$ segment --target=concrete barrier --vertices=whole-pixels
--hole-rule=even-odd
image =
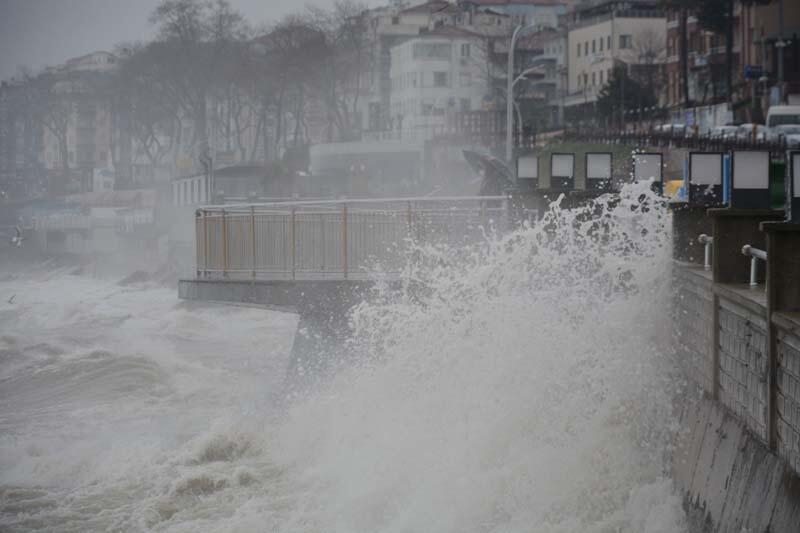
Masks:
[[[746,532],[800,533],[800,279],[800,226],[774,221],[782,215],[772,211],[716,209],[677,209],[673,211],[675,236],[674,305],[675,347],[689,377],[702,394],[682,407],[681,430],[673,458],[673,479],[684,494],[692,532]],[[767,266],[765,279],[758,286],[750,287],[747,259],[737,254],[737,247],[754,242],[766,247]],[[695,230],[711,226],[713,233],[713,268],[710,272],[701,265]]]

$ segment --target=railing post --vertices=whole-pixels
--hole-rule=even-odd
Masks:
[[[750,272],[750,281],[749,283],[750,287],[758,287],[758,259],[754,256],[751,257]]]
[[[222,236],[223,258],[223,277],[227,277],[228,264],[229,260],[228,255],[227,229],[226,214],[223,208],[221,212],[222,219],[221,224]]]
[[[255,213],[254,206],[251,206],[250,210],[251,212],[250,228],[251,232],[251,241],[252,263],[252,277],[254,281],[256,277],[257,264],[256,257],[256,247],[255,224]]]
[[[203,277],[208,277],[209,257],[209,242],[208,223],[208,219],[209,215],[208,211],[204,210],[203,213],[204,242],[204,268]]]
[[[296,278],[295,270],[296,260],[296,229],[295,225],[296,217],[296,209],[293,205],[291,208],[290,223],[291,254],[291,271],[292,281]]]
[[[348,279],[348,256],[347,223],[348,213],[347,204],[344,202],[342,210],[342,225],[343,267],[344,279]]]

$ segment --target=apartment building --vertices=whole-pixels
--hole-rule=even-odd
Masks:
[[[578,6],[562,18],[567,32],[567,44],[566,61],[567,67],[566,94],[564,101],[566,112],[575,117],[589,116],[602,88],[608,81],[614,66],[621,66],[631,71],[637,66],[664,61],[667,19],[657,0],[603,0]]]
[[[420,35],[446,27],[452,27],[479,35],[488,40],[506,38],[512,30],[511,17],[495,9],[479,5],[475,2],[451,2],[443,0],[431,0],[410,7],[388,6],[370,10],[366,15],[366,24],[371,53],[366,84],[368,93],[361,103],[362,126],[366,138],[381,138],[394,135],[390,132],[396,128],[395,121],[397,114],[392,111],[392,48]]]
[[[529,58],[526,64],[526,69],[532,69],[526,86],[527,94],[533,101],[538,112],[537,120],[539,128],[551,128],[559,126],[563,123],[563,104],[566,93],[567,67],[566,59],[567,45],[567,34],[563,29],[545,28],[521,39],[519,47],[529,52]]]
[[[60,185],[71,191],[92,190],[94,169],[108,169],[113,167],[113,127],[110,94],[102,90],[105,78],[115,67],[116,59],[113,54],[100,51],[69,60],[63,65],[47,69],[39,82],[46,85],[40,88],[48,93],[43,118],[43,162],[45,170],[52,179],[68,180]]]
[[[470,112],[481,108],[483,100],[487,97],[492,73],[484,36],[457,27],[443,26],[397,45],[391,49],[391,125],[402,140],[427,140],[444,131],[456,113]]]
[[[666,104],[675,109],[682,108],[687,101],[693,106],[706,106],[726,102],[746,102],[746,105],[735,105],[737,116],[731,116],[732,121],[761,122],[769,105],[785,101],[792,95],[800,95],[800,2],[774,0],[766,5],[758,3],[747,5],[737,2],[734,8],[734,29],[732,79],[735,93],[729,96],[727,90],[726,40],[724,35],[705,30],[694,15],[687,18],[687,66],[688,94],[684,94],[680,49],[681,37],[680,17],[678,12],[669,12],[667,21]]]
[[[566,13],[569,6],[573,4],[573,0],[461,0],[458,5],[465,6],[473,6],[479,8],[490,9],[495,12],[509,16],[511,25],[515,27],[519,25],[529,25],[538,30],[549,28],[556,28],[560,17]]]

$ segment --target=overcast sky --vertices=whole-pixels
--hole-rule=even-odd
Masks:
[[[69,58],[75,57],[97,50],[112,50],[116,43],[144,40],[152,36],[154,32],[148,21],[149,15],[160,0],[0,0],[0,79],[6,79],[16,74],[18,65],[25,65],[38,70],[45,66],[58,64]],[[230,0],[231,4],[243,14],[252,25],[273,21],[286,14],[302,10],[305,3],[329,7],[335,0]],[[369,0],[363,3],[370,5],[380,5],[380,0]]]

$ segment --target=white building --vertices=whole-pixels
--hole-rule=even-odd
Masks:
[[[405,140],[425,140],[445,131],[457,112],[467,112],[481,108],[484,97],[488,96],[489,81],[492,74],[490,62],[487,57],[487,39],[482,35],[455,27],[444,26],[410,39],[391,48],[391,128],[399,132],[399,137]]]
[[[650,60],[654,50],[664,50],[666,46],[666,15],[657,0],[605,0],[577,8],[566,15],[568,31],[567,40],[567,61],[568,69],[566,106],[571,107],[591,105],[595,102],[602,87],[606,84],[615,65],[627,66],[640,64]]]
[[[481,35],[487,38],[503,38],[511,33],[511,17],[495,10],[468,2],[459,3],[442,0],[431,0],[406,7],[397,3],[368,11],[365,16],[370,52],[364,84],[368,94],[359,101],[364,139],[387,139],[396,138],[395,120],[398,115],[392,110],[391,95],[393,91],[391,49],[410,38],[445,27],[454,27]]]

